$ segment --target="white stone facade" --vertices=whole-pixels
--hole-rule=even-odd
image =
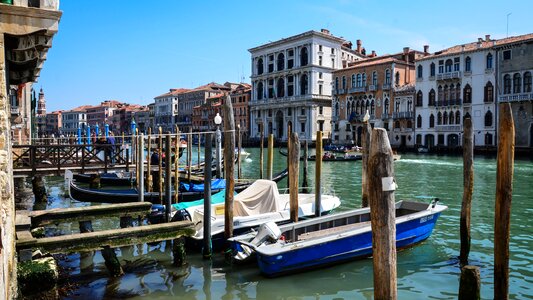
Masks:
[[[82,128],[82,134],[84,134],[85,129],[87,125],[87,117],[85,111],[75,110],[69,111],[62,111],[62,127],[61,132],[65,135],[77,135],[78,128]]]
[[[154,114],[156,127],[161,126],[164,132],[171,130],[172,132],[175,122],[175,118],[178,114],[178,95],[172,90],[168,93],[155,98]]]
[[[322,32],[310,31],[297,35],[250,49],[252,64],[252,95],[250,103],[250,138],[260,138],[260,125],[263,125],[263,130],[265,137],[272,133],[277,140],[287,141],[287,129],[290,124],[293,132],[297,132],[300,139],[315,140],[317,130],[322,130],[325,138],[331,134],[331,121],[332,71],[341,68],[346,61],[353,61],[359,59],[360,55],[350,49],[343,46],[346,41],[332,35],[327,31]]]

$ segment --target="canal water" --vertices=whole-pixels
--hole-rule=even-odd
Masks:
[[[188,264],[181,268],[173,267],[170,245],[164,242],[151,245],[126,247],[116,251],[125,266],[126,274],[119,278],[109,279],[100,252],[82,255],[80,270],[80,254],[61,256],[63,294],[63,299],[138,299],[146,297],[154,299],[373,299],[372,259],[368,258],[308,272],[271,279],[263,277],[253,265],[243,266],[229,266],[224,263],[223,253],[216,253],[212,261],[204,261],[199,254],[188,254]],[[460,272],[457,257],[460,249],[459,224],[462,195],[462,158],[457,156],[443,156],[404,154],[394,165],[398,187],[395,200],[408,199],[430,201],[429,197],[437,197],[450,208],[443,212],[431,237],[417,246],[399,252],[397,257],[398,299],[457,299]],[[515,167],[511,224],[510,267],[510,299],[533,299],[533,231],[532,227],[533,207],[531,201],[533,194],[533,162],[529,160],[516,160]],[[470,263],[481,268],[481,299],[493,299],[493,237],[496,158],[474,157],[475,180],[472,214],[472,240]],[[340,211],[359,207],[361,202],[361,166],[359,162],[323,163],[323,186],[336,193],[342,200]],[[61,178],[51,177],[46,180],[50,189],[49,208],[91,205],[72,200],[65,196],[66,192]],[[252,156],[242,163],[243,177],[256,178],[259,173],[259,149],[246,149]],[[49,234],[69,233],[78,231],[76,223],[48,229]],[[117,220],[102,220],[94,225],[95,230],[118,227]],[[274,172],[282,170],[286,164],[286,158],[275,152]],[[313,187],[314,175],[314,163],[309,161],[309,182]],[[286,188],[286,179],[278,185]]]

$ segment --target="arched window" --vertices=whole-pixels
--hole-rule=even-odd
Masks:
[[[521,77],[520,73],[515,73],[513,77],[513,93],[520,93],[521,91]]]
[[[375,71],[373,71],[372,76],[372,85],[376,86],[378,83],[377,72]]]
[[[396,101],[395,104],[395,112],[400,112],[400,101]]]
[[[367,78],[366,73],[363,73],[362,76],[362,87],[366,87],[367,83]]]
[[[412,121],[411,120],[407,120],[406,128],[412,129],[413,128]]]
[[[259,75],[263,74],[264,69],[262,68],[264,67],[263,64],[263,59],[261,58],[260,57],[257,61],[257,74]]]
[[[285,58],[283,53],[279,53],[277,57],[277,70],[280,71],[284,69],[285,63]]]
[[[337,77],[335,77],[335,90],[338,90],[339,88],[339,78]]]
[[[346,77],[344,76],[342,76],[342,89],[346,89]]]
[[[400,73],[398,72],[396,72],[395,77],[395,82],[396,86],[399,86],[400,82]]]
[[[349,115],[351,108],[351,101],[347,101],[347,105],[346,114],[345,118],[347,119],[349,116]]]
[[[532,77],[530,72],[528,71],[529,72],[525,72],[523,78],[523,82],[524,86],[523,91],[525,93],[530,93],[532,90]]]
[[[435,124],[435,118],[433,114],[431,114],[429,120],[429,128],[434,128]]]
[[[493,101],[493,86],[491,82],[490,81],[485,85],[484,92],[484,102],[492,103]]]
[[[455,93],[456,93],[455,97],[457,105],[458,105],[462,104],[460,103],[461,93],[461,85],[458,83],[455,88]]]
[[[434,106],[435,104],[435,93],[434,89],[431,89],[429,93],[428,102],[428,106]]]
[[[471,59],[468,55],[465,60],[465,72],[471,72]]]
[[[356,87],[356,78],[355,74],[352,74],[351,79],[351,87],[354,88]]]
[[[463,93],[463,97],[464,103],[471,103],[472,101],[472,90],[469,84],[467,84],[464,88]]]
[[[448,123],[448,115],[446,111],[443,113],[443,125],[447,125]]]
[[[448,85],[445,85],[444,88],[443,92],[444,94],[444,104],[445,106],[449,104],[447,103],[449,99],[449,90]]]
[[[452,71],[453,61],[451,59],[447,59],[449,60],[446,60],[445,65],[445,72],[447,73]]]
[[[451,102],[450,105],[451,105],[455,104],[452,102],[455,101],[455,86],[456,85],[452,84],[450,86],[450,95],[449,97]]]
[[[417,68],[417,78],[422,78],[423,76],[423,69],[422,65],[419,65]]]
[[[435,76],[435,64],[432,62],[430,65],[430,76],[433,77]]]
[[[461,114],[459,110],[457,112],[456,110],[455,116],[455,120],[456,124],[460,125],[461,123]]]
[[[454,116],[455,116],[453,112],[450,112],[449,115],[449,124],[452,125],[456,122],[455,121]]]
[[[407,111],[410,112],[412,111],[412,102],[413,101],[409,100],[407,102]]]
[[[304,74],[301,76],[300,83],[300,95],[306,95],[308,92],[308,78],[306,74]]]
[[[489,110],[488,110],[485,115],[484,119],[485,127],[491,127],[493,122],[493,116],[491,111]]]
[[[442,105],[443,101],[444,101],[443,90],[442,86],[439,85],[438,90],[438,104],[441,105]]]
[[[280,98],[285,96],[285,83],[283,78],[279,78],[277,82],[277,97]]]
[[[307,66],[308,64],[309,59],[308,56],[308,51],[306,47],[303,47],[300,52],[300,65],[303,66]]]
[[[438,112],[437,117],[437,125],[442,125],[442,116],[441,112]]]
[[[384,104],[384,111],[383,113],[387,115],[388,113],[389,115],[389,99],[385,99]]]
[[[373,115],[375,114],[375,104],[374,100],[372,100],[370,106],[370,114]]]
[[[356,85],[357,87],[361,87],[362,85],[362,76],[361,74],[357,74],[357,78]]]
[[[336,101],[335,106],[335,116],[339,116],[339,103],[340,102]]]
[[[387,69],[385,73],[385,84],[390,84],[391,82],[391,74],[389,69]]]
[[[423,95],[421,90],[420,89],[417,93],[416,98],[416,106],[419,107],[423,106]]]
[[[399,129],[400,127],[400,123],[397,119],[394,123],[394,127],[395,129]]]
[[[504,94],[510,94],[511,92],[511,76],[508,74],[507,73],[504,77]]]
[[[422,126],[422,119],[421,115],[418,115],[417,118],[417,128],[421,128]]]
[[[488,69],[492,69],[493,67],[493,57],[491,53],[488,53],[486,57],[486,68]]]
[[[257,98],[258,100],[262,100],[264,95],[264,89],[263,84],[262,82],[258,82],[257,84],[256,91]]]

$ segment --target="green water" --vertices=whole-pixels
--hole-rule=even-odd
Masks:
[[[108,299],[125,298],[138,299],[146,297],[153,299],[373,299],[372,259],[364,259],[313,271],[271,279],[261,276],[254,265],[227,267],[221,254],[216,254],[212,261],[205,261],[197,254],[188,254],[188,266],[181,268],[173,267],[169,245],[164,242],[152,246],[148,245],[124,248],[117,252],[127,267],[126,274],[119,279],[108,279],[100,252],[83,259],[83,265],[90,261],[95,264],[88,270],[80,271],[80,254],[62,256],[61,263],[74,287],[64,299]],[[462,157],[405,154],[395,164],[395,173],[398,186],[396,200],[425,196],[439,197],[449,209],[442,214],[431,237],[416,247],[398,252],[398,299],[457,299],[460,272],[457,259],[460,247],[459,234],[459,223],[462,194]],[[515,166],[511,226],[510,267],[510,299],[533,299],[533,251],[532,247],[533,233],[530,220],[533,216],[533,209],[530,203],[533,193],[533,161],[516,160]],[[472,215],[472,244],[469,263],[481,267],[481,299],[493,299],[493,234],[496,162],[494,158],[475,157],[474,191]],[[342,200],[342,211],[360,206],[361,177],[360,162],[323,163],[323,185],[336,193]],[[89,205],[62,197],[64,190],[59,179],[49,178],[48,183],[51,187],[50,207],[59,207]],[[250,159],[242,164],[243,176],[248,178],[257,177],[259,172],[259,149],[247,149],[251,154]],[[94,224],[94,230],[118,227],[116,220],[105,220]],[[67,224],[57,228],[51,228],[49,232],[76,232],[78,224]],[[284,169],[287,159],[276,152],[274,172]],[[314,162],[309,162],[309,182],[313,187],[314,171]],[[286,188],[286,180],[278,185]],[[420,197],[419,201],[430,201]]]

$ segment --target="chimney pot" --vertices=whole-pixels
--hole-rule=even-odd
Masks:
[[[478,43],[484,42],[483,41],[483,39],[482,38],[478,38]]]
[[[427,54],[429,51],[429,45],[425,45],[423,46],[424,50],[424,54],[425,52]]]
[[[327,29],[321,29],[321,32],[325,34],[330,34],[330,31]]]
[[[361,53],[362,41],[359,39],[357,39],[356,44],[357,46],[356,51],[359,53]]]
[[[372,50],[371,57],[373,57],[377,56],[376,52],[374,51],[376,50]]]
[[[485,35],[485,39],[487,42],[490,41],[490,34],[486,34],[488,35]]]
[[[406,54],[409,52],[410,48],[408,47],[404,47],[403,49],[403,53]]]

